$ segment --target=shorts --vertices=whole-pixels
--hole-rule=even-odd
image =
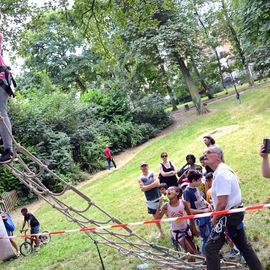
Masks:
[[[31,227],[30,234],[38,234],[40,229],[40,226],[38,225],[39,226]]]
[[[9,236],[13,236],[13,231],[8,230],[6,229],[8,237]]]
[[[157,210],[157,209],[146,208],[148,209],[148,213],[154,215],[156,214]]]

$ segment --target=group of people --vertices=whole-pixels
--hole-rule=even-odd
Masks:
[[[144,192],[146,198],[148,213],[153,215],[154,219],[160,219],[165,215],[170,218],[179,217],[186,215],[191,215],[239,208],[243,207],[241,192],[238,178],[235,173],[229,166],[224,163],[224,157],[222,149],[216,144],[214,139],[210,135],[203,138],[206,148],[203,155],[200,159],[201,165],[196,164],[196,159],[194,155],[190,154],[186,156],[186,164],[177,170],[173,163],[168,160],[168,154],[165,152],[161,153],[161,157],[162,161],[159,166],[160,174],[156,175],[154,172],[150,171],[147,162],[141,162],[140,167],[142,174],[138,180],[141,191]],[[184,251],[193,254],[198,254],[198,248],[195,243],[194,237],[201,236],[201,247],[199,252],[205,257],[208,270],[216,270],[220,269],[220,251],[223,245],[227,242],[231,248],[231,252],[237,253],[242,256],[249,268],[253,270],[263,270],[262,265],[253,249],[247,239],[243,221],[245,213],[241,212],[224,216],[218,216],[199,218],[190,221],[184,220],[179,220],[171,222],[171,235],[173,243],[178,247],[181,246]],[[158,237],[163,237],[163,230],[160,223],[156,223],[159,233]],[[188,256],[188,261],[192,262],[195,260],[193,256]]]
[[[23,215],[24,219],[23,223],[22,228],[20,231],[21,233],[24,232],[30,231],[31,236],[32,234],[31,241],[31,245],[35,244],[35,250],[38,251],[39,249],[40,243],[39,238],[35,236],[34,235],[39,233],[40,231],[40,224],[36,217],[31,213],[29,212],[27,208],[22,208],[21,211],[22,216]],[[4,211],[0,210],[1,217],[3,221],[6,231],[8,236],[13,236],[14,230],[15,230],[15,226],[13,221],[9,213]],[[10,237],[10,241],[13,247],[16,251],[16,255],[19,256],[20,252],[17,244],[15,240],[11,238]]]

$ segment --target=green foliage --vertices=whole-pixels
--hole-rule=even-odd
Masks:
[[[126,223],[142,220],[147,220],[151,218],[147,212],[144,195],[138,187],[137,178],[140,174],[139,165],[143,160],[147,161],[151,170],[158,173],[158,165],[160,161],[160,154],[163,150],[168,152],[170,160],[178,167],[185,163],[185,156],[192,152],[196,157],[200,157],[205,148],[202,139],[203,134],[214,131],[214,136],[217,142],[224,150],[226,163],[233,168],[239,177],[244,205],[264,204],[269,196],[270,181],[261,177],[260,168],[261,159],[258,154],[259,146],[264,136],[269,136],[269,103],[270,95],[269,84],[246,92],[241,97],[243,102],[238,107],[234,96],[209,105],[212,112],[208,117],[199,117],[190,123],[166,136],[162,136],[152,141],[131,154],[131,156],[123,155],[127,159],[131,158],[123,167],[109,174],[103,174],[94,181],[90,181],[79,188],[97,204],[122,221]],[[49,246],[45,246],[37,255],[33,254],[25,259],[11,260],[7,262],[0,263],[0,268],[4,270],[14,269],[19,270],[59,269],[76,270],[89,269],[93,270],[99,268],[99,260],[96,248],[86,235],[77,233],[58,236],[53,236]],[[251,241],[265,268],[270,263],[269,252],[270,231],[269,220],[269,210],[264,210],[247,212],[245,216],[245,225],[248,237]],[[40,221],[43,227],[51,231],[76,228],[73,223],[69,222],[64,216],[49,205],[44,205],[34,213]],[[118,269],[133,270],[142,262],[132,257],[124,257],[115,249],[101,245],[100,246],[106,268],[114,270]],[[156,239],[157,231],[155,225],[133,227],[137,234],[152,243],[172,248],[169,224],[162,224],[165,237],[160,240]],[[69,192],[60,198],[77,209],[83,209],[85,205],[76,195]],[[92,209],[91,214],[91,219],[101,219],[100,213]],[[157,265],[149,265],[149,270],[158,269]],[[193,113],[191,112],[186,115],[193,117]],[[259,237],[259,241],[255,242],[252,240]]]
[[[259,77],[265,77],[270,75],[270,9],[270,5],[269,1],[262,1],[264,0],[254,1],[247,0],[243,1],[235,1],[235,6],[238,11],[238,16],[239,28],[242,34],[243,45],[248,55],[250,61],[255,63],[254,69],[258,72]]]
[[[153,96],[146,97],[131,104],[127,95],[120,91],[104,90],[95,89],[86,91],[80,98],[76,94],[57,91],[46,93],[41,87],[37,93],[33,90],[22,91],[23,97],[19,92],[17,97],[10,105],[10,114],[13,121],[13,132],[17,140],[48,165],[48,167],[57,173],[66,177],[67,181],[75,182],[82,180],[81,169],[87,172],[93,172],[105,167],[105,161],[103,153],[106,144],[110,144],[113,152],[117,153],[125,149],[138,145],[152,137],[159,131],[171,123],[165,111],[165,105],[161,97]],[[63,188],[49,175],[45,175],[42,180],[46,186],[55,191],[59,191]],[[11,189],[18,186],[18,181],[9,176],[1,186],[0,191]],[[28,192],[19,188],[20,192],[27,198]]]

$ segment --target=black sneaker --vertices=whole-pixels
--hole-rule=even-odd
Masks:
[[[2,155],[1,154],[0,160],[0,164],[5,164],[11,162],[13,158],[13,154],[10,149],[6,149]]]

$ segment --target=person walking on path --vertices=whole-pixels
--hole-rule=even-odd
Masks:
[[[269,158],[269,154],[267,153],[265,153],[265,147],[263,144],[260,149],[260,152],[259,153],[262,158],[262,165],[260,166],[262,166],[261,170],[262,168],[262,173],[263,177],[268,178],[270,178],[270,169]]]
[[[108,164],[108,171],[110,171],[111,167],[111,161],[116,169],[116,165],[111,154],[111,151],[108,145],[106,145],[106,147],[104,151],[104,154]]]
[[[220,270],[220,257],[219,253],[226,240],[226,232],[237,248],[243,256],[250,270],[263,270],[263,267],[251,245],[248,241],[245,231],[243,222],[244,216],[244,212],[222,216],[214,216],[211,221],[212,223],[213,229],[205,246],[207,270]],[[239,208],[243,207],[240,187],[238,178],[237,177],[231,168],[224,163],[223,151],[218,146],[210,146],[205,152],[205,163],[214,170],[214,178],[212,186],[212,200],[215,211],[219,211]]]
[[[0,135],[1,135],[4,147],[4,153],[1,155],[0,160],[0,164],[9,163],[12,159],[13,154],[12,151],[12,136],[11,138],[10,134],[12,131],[12,127],[11,122],[8,115],[8,107],[7,109],[8,99],[10,95],[9,91],[7,90],[11,88],[8,84],[6,75],[9,73],[8,68],[5,63],[3,57],[2,51],[3,51],[2,47],[3,43],[3,35],[4,34],[0,33],[0,112],[2,119],[0,122]]]
[[[172,186],[177,186],[177,179],[176,175],[177,171],[175,167],[170,160],[169,162],[168,159],[168,154],[165,152],[163,152],[161,153],[162,163],[160,163],[160,176],[159,174],[160,183],[166,183],[166,184],[168,188]]]

